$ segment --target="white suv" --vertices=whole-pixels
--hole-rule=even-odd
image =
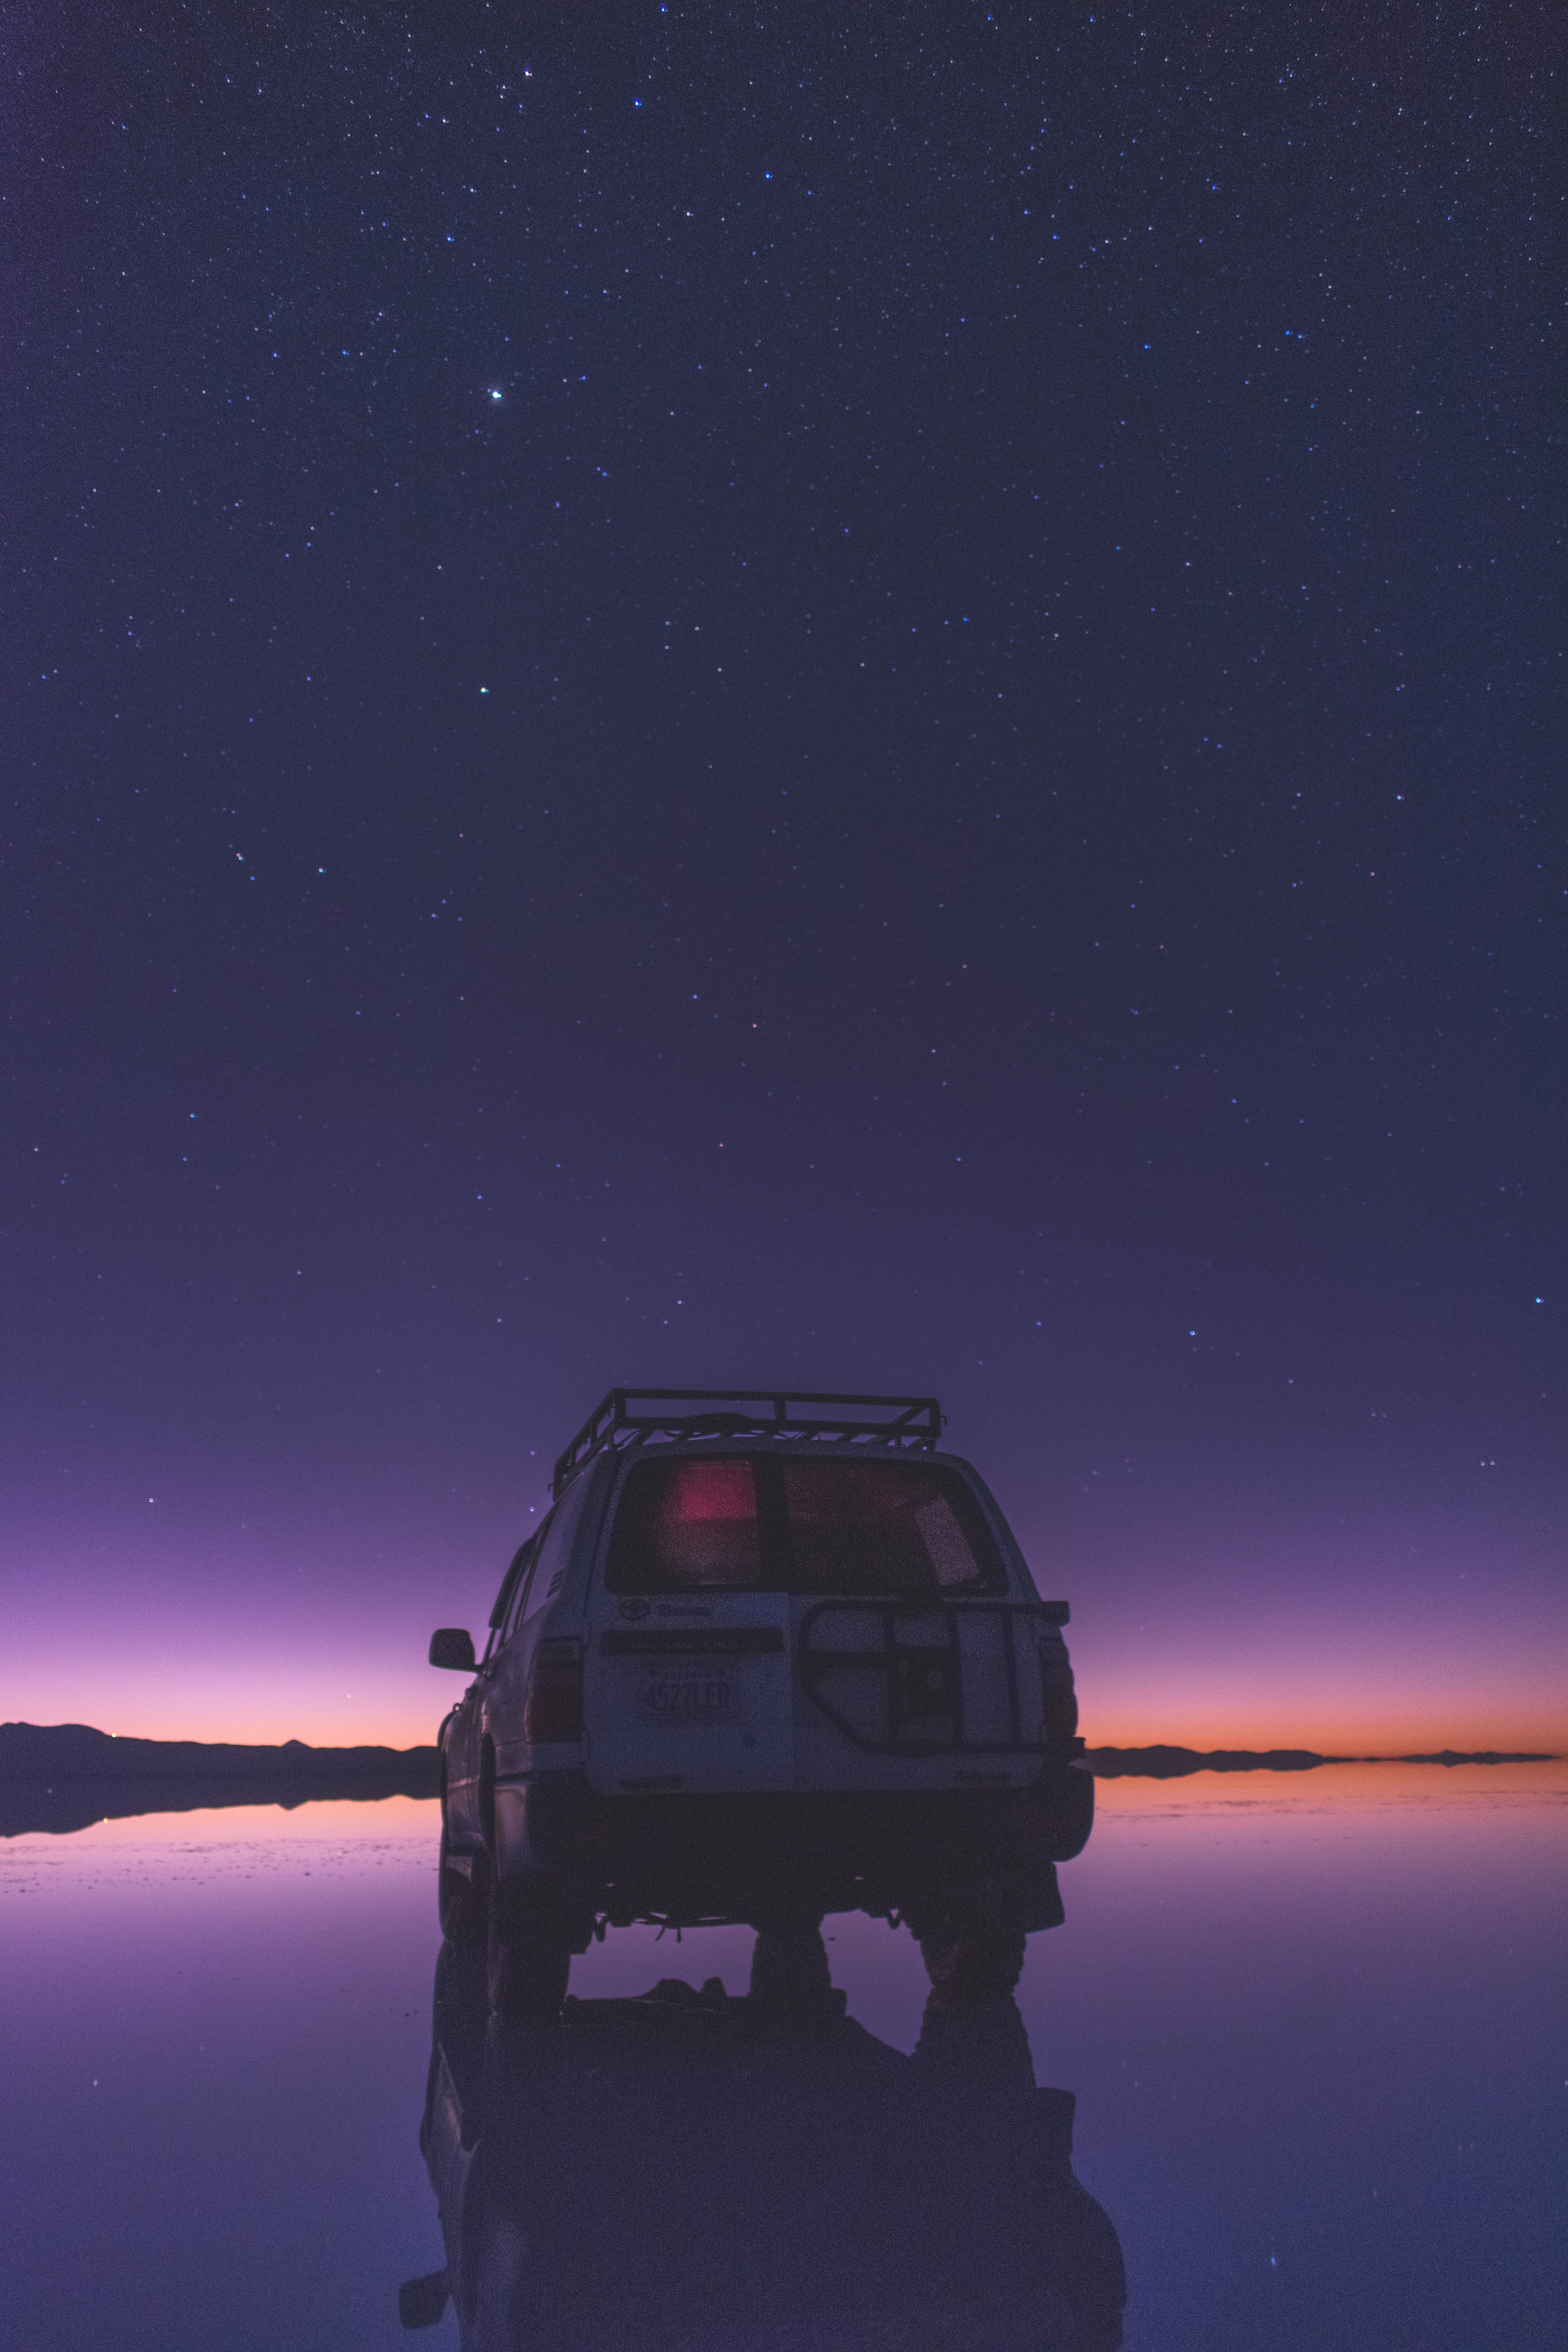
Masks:
[[[441,1729],[441,1921],[449,1938],[488,1941],[491,2001],[504,2014],[550,2013],[564,1998],[571,1957],[611,1924],[751,1922],[760,1931],[754,1990],[789,2002],[826,1988],[819,1927],[825,1912],[857,1908],[912,1927],[936,1988],[955,2002],[1012,1989],[1028,1933],[1061,1920],[1054,1864],[1079,1853],[1092,1826],[1093,1783],[1082,1757],[1062,1601],[1042,1601],[998,1507],[969,1465],[937,1450],[942,1420],[935,1399],[614,1390],[555,1464],[553,1509],[508,1568],[479,1663],[466,1631],[437,1633],[430,1663],[476,1675]]]

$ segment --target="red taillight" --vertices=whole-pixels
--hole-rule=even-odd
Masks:
[[[560,1743],[579,1741],[583,1736],[583,1670],[581,1644],[574,1640],[548,1640],[539,1643],[530,1674],[523,1715],[524,1736],[531,1742]]]
[[[1078,1725],[1078,1704],[1071,1674],[1047,1670],[1043,1673],[1043,1693],[1046,1737],[1052,1740],[1069,1740],[1076,1735]]]

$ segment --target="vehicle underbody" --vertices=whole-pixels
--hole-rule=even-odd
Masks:
[[[1092,1825],[1093,1782],[1081,1765],[1050,1762],[1037,1788],[904,1793],[600,1796],[581,1774],[559,1774],[489,1789],[484,1853],[445,1857],[442,1922],[454,1937],[487,1937],[497,2007],[522,2011],[559,2003],[571,1958],[607,1929],[642,1922],[679,1927],[745,1923],[756,1928],[774,1953],[814,1947],[825,1914],[858,1910],[912,1930],[937,1978],[933,1954],[957,1954],[946,1964],[956,1991],[973,1978],[1016,1979],[1026,1935],[1058,1924],[1063,1916],[1054,1865],[1079,1852]]]

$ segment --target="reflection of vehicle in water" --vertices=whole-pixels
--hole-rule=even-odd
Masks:
[[[1106,2352],[1121,2344],[1125,2280],[1115,2231],[1070,2171],[1072,2095],[1035,2087],[1022,2018],[1009,1994],[955,2008],[932,1992],[915,2054],[897,2053],[844,2016],[841,1995],[819,1999],[815,2016],[782,2017],[764,1998],[727,1999],[716,1979],[700,1991],[668,1980],[640,2000],[569,2001],[560,2021],[504,2021],[489,2012],[481,1958],[446,1945],[437,1966],[433,2049],[421,2145],[438,2201],[447,2267],[401,2290],[405,2326],[433,2326],[451,2297],[468,2352]]]
[[[441,1923],[450,1937],[487,1943],[490,2002],[504,2014],[549,2016],[561,2007],[572,1957],[608,1925],[745,1921],[809,1953],[825,1912],[858,1909],[910,1925],[936,1981],[979,1998],[1016,1983],[1026,1934],[1062,1918],[1054,1865],[1080,1851],[1092,1823],[1093,1783],[1082,1760],[1063,1602],[1042,1601],[1003,1515],[972,1467],[938,1449],[942,1418],[935,1400],[615,1391],[555,1465],[553,1510],[512,1562],[496,1601],[485,1658],[458,1628],[437,1633],[430,1658],[477,1676],[442,1728]]]

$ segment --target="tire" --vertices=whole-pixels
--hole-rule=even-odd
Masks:
[[[789,1932],[759,1929],[752,1960],[749,1996],[755,2012],[784,2019],[802,2020],[837,2013],[826,1954],[818,1923],[795,1925]]]
[[[569,1936],[547,1889],[528,1882],[505,1889],[492,1874],[488,1907],[487,1974],[489,2006],[499,2017],[519,2019],[551,2019],[559,2014],[566,1995],[572,1954]]]
[[[443,1822],[438,1869],[438,1918],[444,1938],[458,1948],[471,1948],[484,1942],[487,1924],[484,1860],[482,1856],[472,1856],[468,1874],[455,1867],[450,1859],[447,1830]]]
[[[951,2007],[963,2007],[1013,1992],[1021,1973],[1026,1948],[1026,1935],[1016,1911],[955,1905],[921,1937],[921,1949],[933,1993]]]
[[[1047,1848],[1051,1862],[1061,1863],[1075,1859],[1086,1845],[1093,1827],[1095,1802],[1094,1780],[1082,1767],[1070,1767],[1062,1772],[1050,1795],[1045,1830]]]

